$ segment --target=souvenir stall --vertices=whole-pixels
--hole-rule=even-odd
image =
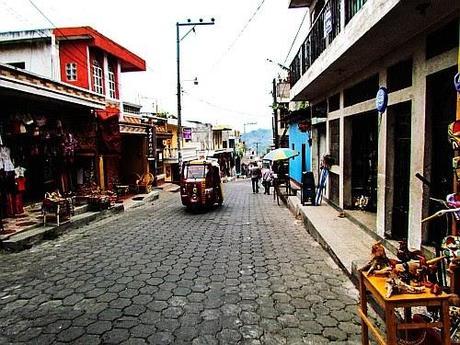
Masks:
[[[14,109],[7,109],[1,119],[0,126],[0,160],[1,174],[0,181],[2,218],[22,219],[20,222],[12,220],[4,220],[4,224],[31,226],[41,221],[41,205],[44,212],[50,214],[57,204],[61,204],[60,211],[61,220],[66,220],[70,218],[72,207],[72,200],[61,196],[70,196],[76,190],[77,184],[76,174],[80,168],[75,161],[75,156],[78,149],[78,142],[75,134],[76,128],[73,117],[65,109],[61,114],[57,114],[51,110],[37,107],[37,113],[27,112],[15,105]],[[10,229],[11,233],[18,229]],[[24,204],[29,205],[25,210]]]
[[[454,154],[452,161],[452,190],[443,200],[431,198],[444,208],[423,219],[422,224],[446,216],[448,226],[444,237],[436,246],[436,257],[429,260],[421,250],[410,251],[406,241],[400,241],[396,259],[390,259],[386,254],[383,245],[378,242],[372,246],[371,258],[367,265],[360,269],[360,305],[358,311],[362,326],[362,344],[369,344],[369,331],[379,344],[460,344],[460,235],[458,229],[460,217],[460,74],[457,74],[454,81],[457,93],[457,119],[446,128]],[[368,294],[383,308],[385,324],[385,335],[381,333],[368,316]],[[424,177],[417,173],[418,178],[427,185],[432,184]]]

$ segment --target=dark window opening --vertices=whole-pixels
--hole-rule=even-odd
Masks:
[[[329,173],[329,188],[330,190],[329,195],[329,199],[334,205],[339,206],[339,189],[340,191],[339,184],[339,177],[337,174],[333,173]]]
[[[459,37],[459,19],[457,18],[452,21],[443,27],[429,34],[426,39],[426,58],[429,59],[436,56],[455,48],[458,47]]]
[[[376,74],[372,76],[347,89],[345,89],[344,94],[344,105],[345,107],[349,106],[371,99],[375,98],[375,96],[379,88],[379,76],[380,75]]]
[[[7,65],[9,65],[13,67],[21,69],[25,69],[25,62],[10,62],[12,63],[7,63]]]
[[[334,95],[330,97],[329,96],[328,103],[329,108],[328,111],[330,112],[335,111],[340,109],[340,94],[338,93]]]
[[[403,89],[412,85],[412,76],[413,62],[411,57],[410,59],[398,62],[398,63],[388,68],[387,75],[387,87],[389,92],[392,92]]]
[[[312,106],[312,116],[314,117],[323,118],[327,117],[327,101],[325,100]]]
[[[368,211],[375,212],[377,207],[377,171],[378,131],[378,121],[377,112],[371,112],[352,117],[351,164],[351,184],[353,205],[356,205],[360,200],[364,201],[364,209]]]
[[[330,154],[332,157],[335,165],[339,165],[340,159],[340,124],[338,119],[329,122],[329,126],[330,146]]]

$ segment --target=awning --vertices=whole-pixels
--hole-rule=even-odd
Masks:
[[[145,127],[136,126],[125,124],[120,124],[120,133],[123,134],[130,134],[143,135],[147,135],[147,132]]]

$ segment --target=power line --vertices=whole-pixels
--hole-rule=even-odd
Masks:
[[[306,10],[304,15],[299,26],[294,38],[289,49],[289,50],[283,63],[284,64],[286,63],[289,56],[292,50],[298,36],[301,28],[309,12],[310,11]]]
[[[216,66],[222,62],[222,61],[228,54],[233,48],[241,37],[251,22],[256,16],[265,2],[265,0],[262,0],[257,7],[251,16],[237,35],[236,37],[216,62],[212,67],[211,70],[213,70]]]
[[[251,113],[242,112],[238,110],[227,108],[213,103],[201,98],[193,96],[193,95],[186,91],[182,91],[185,93],[191,98],[197,101],[217,109],[224,111],[252,117],[260,117],[260,115],[251,114]]]
[[[71,39],[61,31],[47,15],[32,1],[34,0],[28,0],[29,3],[44,17],[61,36],[61,37],[71,45],[72,45],[75,50],[83,57],[83,60],[77,59],[76,56],[72,56],[68,54],[67,54],[63,50],[64,55],[68,56],[67,57],[75,59],[84,65],[87,65],[88,68],[90,68],[90,62],[89,64],[87,60],[88,58],[87,53],[82,51],[79,47],[74,44],[72,39]],[[119,79],[120,78],[117,78],[116,83],[119,92],[122,85]]]

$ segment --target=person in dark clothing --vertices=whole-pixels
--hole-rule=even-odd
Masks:
[[[260,178],[261,178],[261,171],[259,167],[254,163],[250,169],[250,171],[252,186],[253,193],[258,193],[259,191],[259,187],[258,183]]]

